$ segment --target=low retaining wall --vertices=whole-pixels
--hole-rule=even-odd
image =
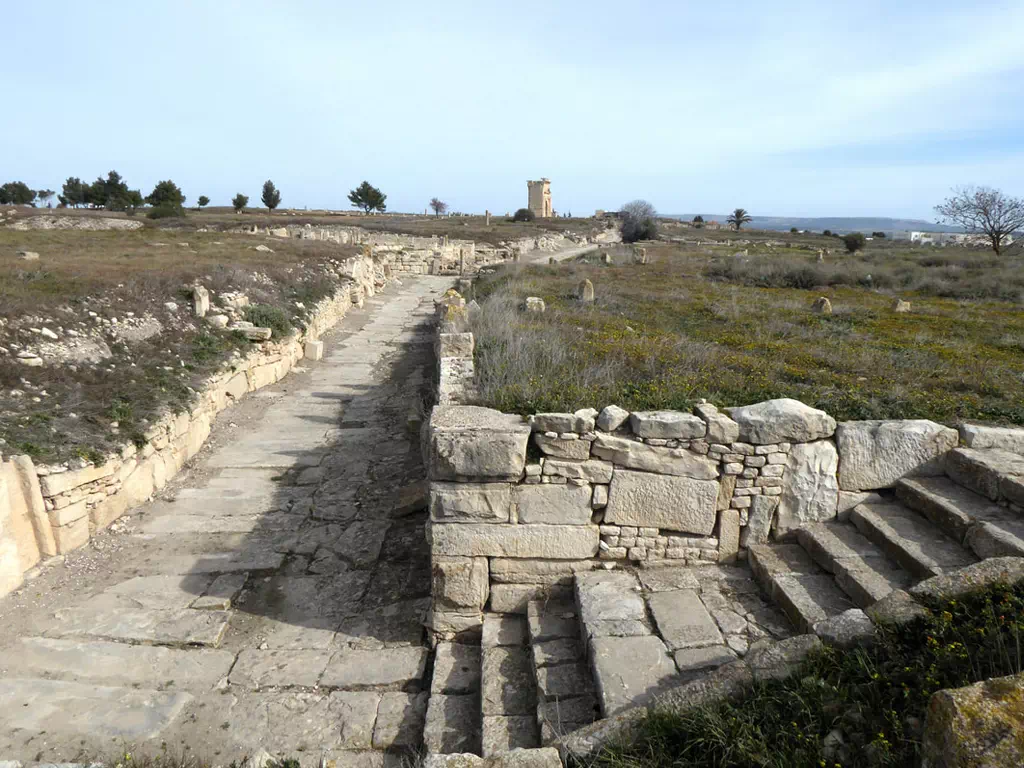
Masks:
[[[47,557],[66,553],[87,543],[92,535],[160,490],[202,447],[210,433],[215,415],[245,395],[281,380],[309,352],[317,351],[311,343],[385,283],[385,265],[360,256],[343,265],[350,282],[340,283],[336,295],[317,304],[304,331],[285,340],[260,344],[245,356],[225,363],[221,372],[207,379],[190,411],[164,416],[145,433],[145,443],[141,448],[129,442],[100,465],[83,462],[78,466],[35,466],[29,456],[12,456],[0,461],[0,597],[19,587],[25,572]]]
[[[433,609],[429,625],[439,638],[479,629],[483,611],[522,612],[531,598],[569,596],[574,573],[584,570],[635,565],[728,563],[744,557],[747,546],[792,536],[800,526],[841,516],[906,475],[942,475],[946,453],[959,445],[958,431],[927,420],[837,422],[826,413],[789,398],[721,410],[704,401],[690,413],[667,411],[630,413],[616,406],[565,413],[541,413],[525,418],[463,403],[471,400],[473,336],[463,330],[468,309],[458,293],[450,291],[439,304],[438,362],[439,400],[425,429],[424,450],[430,483],[428,536],[433,564]],[[1010,440],[993,429],[964,426],[965,441]]]

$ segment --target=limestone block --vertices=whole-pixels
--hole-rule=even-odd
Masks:
[[[775,535],[781,538],[807,523],[832,519],[837,515],[839,486],[837,481],[838,453],[832,440],[821,440],[816,442],[793,445],[786,464],[786,475],[775,522]]]
[[[676,667],[661,640],[652,635],[628,637],[598,637],[591,641],[590,655],[602,716],[608,717],[628,708],[648,703],[668,682],[676,673]]]
[[[203,286],[198,285],[193,288],[192,294],[193,306],[193,314],[197,317],[205,317],[210,308],[210,300],[209,291]]]
[[[967,447],[977,449],[998,449],[1020,454],[1024,454],[1024,428],[1014,427],[996,427],[978,424],[962,424],[959,428],[959,433],[962,440]]]
[[[609,499],[605,512],[605,522],[616,524],[657,528],[706,535],[712,534],[716,520],[716,504],[719,490],[717,482],[710,480],[697,480],[686,477],[669,476],[622,470],[617,470],[610,486]]]
[[[512,486],[507,483],[486,483],[482,484],[439,482],[430,483],[429,496],[429,509],[432,520],[444,522],[509,522],[512,505]]]
[[[490,562],[490,575],[493,582],[498,583],[527,584],[558,584],[571,585],[575,574],[592,570],[599,564],[593,560],[566,560],[499,558],[495,557]]]
[[[639,436],[645,438],[686,439],[701,438],[705,436],[708,427],[703,420],[691,414],[672,411],[649,411],[647,412],[635,412],[630,415],[630,423],[632,431]]]
[[[608,501],[608,485],[595,485],[593,491],[593,495],[591,503],[592,508],[596,510],[606,508]]]
[[[55,474],[46,475],[39,478],[42,495],[48,498],[64,493],[78,487],[110,476],[121,466],[118,462],[108,461],[101,465],[95,466],[91,465],[81,469]]]
[[[599,530],[597,525],[501,525],[433,523],[427,528],[432,556],[473,556],[578,560],[595,556],[598,550]]]
[[[743,547],[749,547],[756,544],[765,544],[768,539],[775,511],[779,503],[779,497],[763,496],[755,496],[749,509],[747,526],[743,530],[741,536],[741,543]]]
[[[432,592],[435,609],[460,611],[470,609],[477,611],[482,610],[488,598],[489,590],[488,565],[486,557],[435,557],[432,561]]]
[[[859,505],[865,503],[872,504],[885,503],[885,499],[878,493],[871,491],[855,491],[857,492],[839,490],[837,516],[842,521],[848,520],[854,508]]]
[[[583,461],[577,461],[549,458],[544,462],[543,471],[544,475],[556,476],[582,480],[591,483],[598,483],[605,484],[610,483],[613,476],[614,465],[610,462],[595,459]]]
[[[65,554],[87,543],[90,537],[89,518],[85,517],[67,525],[54,528],[53,532],[56,548],[59,554]]]
[[[16,545],[13,541],[7,538],[0,531],[0,597],[5,596],[20,586],[23,580],[22,571],[20,567],[18,553]]]
[[[592,491],[589,485],[569,485],[544,484],[542,485],[523,485],[515,486],[515,501],[517,509],[517,521],[522,524],[590,525],[591,517],[591,506]]]
[[[596,421],[596,428],[606,432],[612,432],[623,426],[629,420],[630,412],[615,405],[609,405],[601,411]]]
[[[534,432],[555,432],[559,433],[576,432],[577,422],[577,418],[575,414],[571,413],[539,413],[533,415],[528,418],[528,423]]]
[[[907,476],[932,476],[944,474],[943,456],[958,445],[958,431],[927,420],[900,420],[896,421],[861,421],[843,422],[837,426],[835,436],[839,457],[839,485],[843,491],[858,491],[893,487],[898,479]]]
[[[836,421],[825,412],[810,407],[797,400],[782,398],[747,406],[726,409],[739,426],[741,441],[757,445],[788,442],[793,443],[811,442],[832,436],[836,428]]]
[[[57,554],[57,548],[35,467],[29,456],[15,456],[0,464],[0,535],[12,541],[17,550],[20,573],[32,567],[42,558]]]
[[[526,461],[526,451],[531,429],[516,416],[507,415],[492,409],[473,406],[441,405],[433,409],[428,425],[428,443],[427,460],[430,479],[447,480],[473,479],[518,481],[522,475]]]
[[[591,445],[590,441],[578,439],[565,439],[548,437],[541,433],[535,433],[534,438],[535,443],[545,455],[568,459],[584,460],[589,458]]]
[[[491,586],[489,610],[493,612],[508,614],[526,614],[528,605],[532,601],[538,600],[545,601],[570,601],[572,597],[572,591],[570,585],[550,584],[519,584],[497,583]]]
[[[467,332],[463,333],[439,333],[436,349],[437,358],[454,357],[473,357],[474,351],[474,334]]]
[[[737,509],[729,509],[720,512],[719,517],[718,535],[719,541],[719,562],[724,563],[734,562],[739,549],[740,531],[740,515]]]
[[[650,472],[702,480],[713,480],[718,478],[717,462],[702,456],[696,455],[684,449],[651,446],[631,440],[602,433],[598,433],[591,450],[594,456],[610,461],[619,466]]]
[[[702,403],[695,406],[694,411],[707,425],[706,437],[709,443],[728,445],[739,440],[739,425],[729,417],[719,412],[715,406],[709,403]]]
[[[320,340],[311,340],[305,342],[303,346],[303,354],[306,359],[314,361],[319,361],[323,359],[324,351],[324,342]]]
[[[1024,740],[1019,736],[1024,730],[1024,673],[1013,676],[990,679],[961,688],[942,690],[932,696],[927,711],[922,748],[922,767],[931,768],[1010,767],[1024,765]]]

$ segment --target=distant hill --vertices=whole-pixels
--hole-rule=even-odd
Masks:
[[[792,228],[819,232],[826,229],[842,233],[858,231],[870,234],[875,231],[882,231],[889,234],[895,231],[954,232],[963,231],[959,228],[941,225],[923,220],[914,220],[879,217],[787,217],[753,216],[749,226],[755,229],[775,230],[788,232]],[[717,221],[724,224],[729,215],[701,214],[706,221]],[[696,214],[672,214],[667,217],[690,222]]]

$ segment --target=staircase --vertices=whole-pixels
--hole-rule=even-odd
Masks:
[[[430,709],[446,708],[452,725],[447,739],[431,739],[431,717],[427,726],[427,751],[473,751],[487,756],[519,747],[539,747],[594,721],[645,703],[663,691],[696,678],[768,642],[823,629],[820,623],[855,608],[866,609],[896,590],[906,590],[922,580],[996,556],[1024,556],[1024,456],[1003,451],[957,448],[947,455],[947,476],[901,479],[893,489],[881,491],[840,519],[807,525],[797,531],[796,541],[749,546],[747,564],[694,567],[670,566],[578,572],[574,578],[574,600],[530,601],[526,615],[490,614],[485,617],[481,646],[438,645]]]

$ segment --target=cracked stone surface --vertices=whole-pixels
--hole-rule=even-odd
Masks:
[[[393,764],[396,753],[421,747],[429,708],[479,712],[479,694],[429,702],[428,652],[422,622],[429,601],[430,563],[423,529],[426,517],[415,487],[423,479],[415,415],[430,387],[433,359],[429,329],[434,299],[450,286],[449,279],[408,278],[352,310],[325,339],[326,355],[221,413],[203,451],[155,499],[130,513],[123,533],[100,532],[87,547],[52,565],[0,603],[0,759],[65,764],[86,755],[107,756],[114,739],[157,753],[164,743],[172,753],[184,748],[224,765],[261,749],[318,764],[322,756],[340,766]],[[514,743],[525,725],[507,720],[489,730],[491,741]],[[479,748],[480,734],[438,733],[436,724],[427,739]]]

